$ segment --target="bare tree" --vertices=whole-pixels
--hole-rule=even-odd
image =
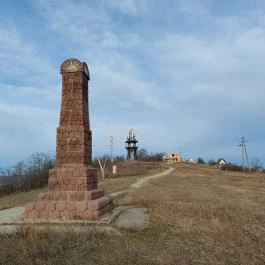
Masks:
[[[99,157],[97,155],[97,159],[101,170],[103,180],[105,177],[105,168],[107,159],[106,155],[105,157],[103,157],[104,162],[102,166],[102,164]]]
[[[54,163],[53,157],[52,159],[49,154],[41,153],[35,153],[29,157],[27,164],[23,161],[17,163],[16,165],[5,170],[1,170],[1,176],[2,174],[0,189],[0,196],[8,195],[14,192],[21,192],[28,191],[34,188],[40,187],[46,184],[48,180],[49,169],[53,167]]]
[[[251,161],[251,166],[252,170],[256,171],[260,169],[263,169],[263,165],[261,161],[259,160],[261,159],[255,158]]]
[[[36,183],[36,185],[41,185],[41,186],[47,183],[48,177],[48,173],[50,168],[52,168],[53,164],[53,160],[49,154],[45,153],[39,153],[35,152],[37,153],[32,154],[28,160],[29,165],[28,169],[29,173],[28,176],[33,180],[35,180],[35,182],[39,182],[39,184]]]

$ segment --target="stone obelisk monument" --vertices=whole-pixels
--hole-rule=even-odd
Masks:
[[[88,81],[90,77],[87,64],[76,59],[67,59],[61,66],[60,71],[62,75],[62,97],[60,117],[60,123],[57,129],[56,158],[55,168],[50,170],[48,183],[49,191],[44,193],[39,194],[38,201],[26,204],[25,207],[24,219],[49,219],[53,220],[76,219],[88,219],[95,218],[112,208],[112,198],[104,195],[104,191],[97,188],[97,170],[91,166],[92,142],[91,132],[89,123],[88,102]]]

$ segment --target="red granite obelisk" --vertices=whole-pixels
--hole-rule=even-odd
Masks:
[[[104,191],[97,188],[97,170],[91,166],[92,143],[91,132],[89,123],[88,102],[88,80],[90,79],[88,67],[85,63],[75,59],[67,59],[61,66],[60,71],[62,75],[62,97],[60,117],[60,123],[57,129],[56,158],[55,168],[50,170],[48,183],[49,191],[38,195],[38,201],[26,204],[25,206],[24,219],[64,220],[65,219],[88,219],[95,218],[99,216],[112,208],[112,198],[104,195]]]

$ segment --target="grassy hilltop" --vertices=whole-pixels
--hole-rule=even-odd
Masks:
[[[151,180],[147,185],[132,191],[123,198],[116,201],[117,205],[136,205],[149,207],[151,223],[148,229],[141,231],[134,231],[122,230],[122,236],[114,236],[89,232],[82,234],[75,234],[70,231],[66,234],[55,234],[51,232],[37,232],[33,230],[20,231],[12,237],[2,235],[0,239],[0,264],[54,264],[74,265],[91,264],[137,264],[141,265],[196,264],[247,264],[265,264],[265,175],[238,173],[223,171],[209,166],[181,164],[171,164],[176,168],[170,175]],[[136,180],[139,175],[130,176],[130,175],[100,181],[99,186],[105,188],[109,192],[125,189]],[[154,171],[160,171],[164,168],[164,164],[159,164]],[[153,172],[151,167],[145,167],[146,171]],[[142,171],[138,174],[144,175],[148,174]]]

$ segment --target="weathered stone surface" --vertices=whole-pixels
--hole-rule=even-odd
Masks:
[[[62,64],[60,71],[62,75],[62,98],[59,127],[57,128],[56,147],[56,159],[55,168],[49,171],[49,182],[48,180],[49,191],[44,193],[39,194],[37,202],[27,204],[25,208],[24,219],[88,219],[95,218],[112,208],[112,197],[104,197],[104,191],[97,188],[97,173],[96,169],[91,167],[92,134],[89,126],[88,103],[88,81],[90,78],[88,68],[86,64],[75,59],[69,59]]]
[[[49,220],[70,219],[86,219],[95,218],[105,213],[113,207],[112,202],[109,197],[103,197],[94,200],[68,201],[55,201],[57,202],[51,201],[46,203],[44,208],[37,208],[28,212],[26,211],[23,213],[26,214],[27,212],[28,219],[45,219]],[[35,203],[38,205],[40,202]]]
[[[149,216],[148,209],[146,208],[132,208],[126,210],[121,214],[119,216],[116,220],[115,223],[116,226],[120,228],[133,229],[145,229],[149,224]]]
[[[93,189],[95,190],[83,191],[49,191],[44,193],[40,193],[37,198],[41,201],[58,201],[62,200],[67,201],[76,201],[89,200],[93,200],[104,196],[104,191],[101,189]],[[35,207],[35,203],[30,203],[27,208],[34,209]]]

